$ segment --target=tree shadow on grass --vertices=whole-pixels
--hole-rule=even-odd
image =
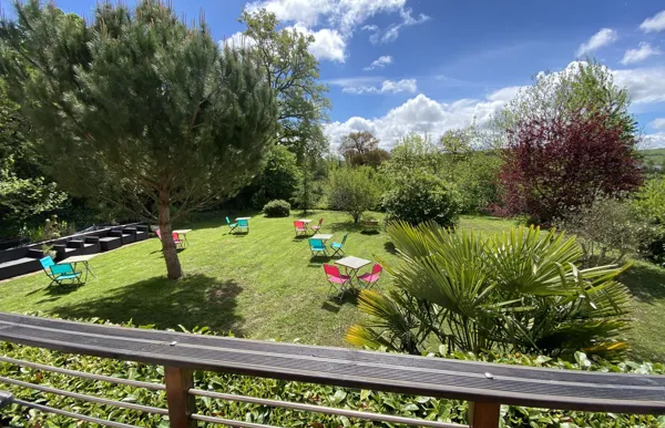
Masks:
[[[324,301],[321,307],[323,309],[330,312],[336,313],[340,311],[343,305],[348,304],[355,306],[358,304],[358,300],[359,290],[352,288],[345,290],[340,296],[340,292],[334,292],[330,295],[326,301]]]
[[[133,320],[134,325],[152,325],[159,329],[173,328],[179,331],[179,324],[188,329],[198,326],[207,326],[221,333],[231,332],[240,338],[243,334],[242,328],[243,318],[236,313],[237,307],[236,297],[244,290],[241,285],[231,280],[223,281],[203,275],[187,275],[178,281],[171,281],[164,277],[155,277],[116,289],[92,299],[71,304],[54,307],[50,312],[66,318],[88,318],[97,317],[117,323]]]
[[[393,255],[395,255],[397,254],[397,250],[394,244],[390,241],[386,241],[384,244],[384,247],[385,251]]]
[[[338,222],[329,224],[330,229],[332,233],[343,231],[348,232],[362,232],[364,227],[361,223],[354,223],[351,221],[346,222]]]
[[[645,263],[637,263],[632,266],[624,273],[619,277],[619,281],[628,287],[635,298],[648,303],[653,303],[652,299],[665,299],[665,269],[657,266]]]

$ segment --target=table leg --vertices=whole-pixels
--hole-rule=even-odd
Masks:
[[[87,278],[88,274],[92,275],[95,278],[97,278],[95,274],[92,271],[89,266],[89,262],[87,261],[84,262],[84,263],[86,270],[86,280],[87,282]]]

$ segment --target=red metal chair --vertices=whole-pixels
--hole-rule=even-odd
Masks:
[[[311,226],[311,229],[315,232],[319,232],[322,227],[322,224],[324,220],[322,217],[319,221],[318,225]]]
[[[373,267],[371,273],[366,273],[358,277],[359,280],[365,282],[368,288],[372,286],[378,282],[380,278],[383,269],[381,265],[377,263]]]
[[[184,248],[184,244],[183,240],[181,240],[178,234],[174,232],[172,234],[173,240],[177,248]],[[155,232],[158,238],[161,240],[161,233],[159,228]]]
[[[347,275],[342,275],[340,272],[338,267],[327,264],[323,264],[324,270],[327,277],[328,282],[330,283],[330,287],[328,292],[328,296],[330,296],[330,293],[333,288],[336,289],[339,294],[339,300],[341,301],[343,294],[346,290],[351,278]]]
[[[308,235],[308,230],[306,224],[302,221],[294,221],[294,225],[296,234],[297,237],[299,234],[303,234]]]

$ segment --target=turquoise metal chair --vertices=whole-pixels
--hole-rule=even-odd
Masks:
[[[332,257],[339,253],[344,254],[343,248],[346,242],[347,238],[349,234],[348,233],[343,236],[343,237],[341,242],[333,242],[330,246],[334,251],[331,256]]]
[[[312,254],[312,256],[314,256],[319,253],[323,253],[326,256],[328,256],[327,252],[327,248],[323,240],[319,239],[314,239],[310,238],[309,241],[310,250]]]
[[[236,223],[231,223],[231,222],[228,216],[227,215],[226,220],[227,224],[230,229],[229,233],[230,232],[233,232],[236,228],[237,230],[238,224]]]
[[[61,264],[55,264],[53,260],[49,255],[39,260],[46,274],[51,280],[49,287],[54,284],[62,285],[66,280],[73,284],[77,284],[82,285],[81,277],[82,273],[75,271],[73,265],[69,263]]]
[[[237,222],[237,229],[238,231],[242,231],[244,230],[247,234],[249,231],[249,221],[246,219],[238,219]]]

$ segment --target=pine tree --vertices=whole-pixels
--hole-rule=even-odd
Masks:
[[[180,277],[182,272],[172,236],[172,222],[184,214],[235,192],[259,172],[265,154],[271,145],[276,128],[277,109],[274,95],[254,54],[242,49],[220,49],[210,35],[204,22],[192,28],[181,22],[170,8],[155,0],[142,0],[133,11],[122,5],[101,4],[97,9],[94,20],[88,24],[78,16],[65,14],[53,5],[42,5],[36,0],[17,6],[17,21],[2,20],[0,28],[4,74],[15,83],[12,87],[25,115],[31,120],[51,163],[53,175],[61,186],[72,193],[118,204],[132,213],[159,222],[168,275],[172,280]]]

